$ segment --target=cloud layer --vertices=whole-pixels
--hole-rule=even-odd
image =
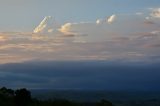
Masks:
[[[0,59],[1,59],[0,63],[21,62],[27,61],[42,60],[112,60],[132,62],[159,62],[160,58],[160,51],[159,47],[160,43],[160,32],[159,28],[160,24],[160,18],[158,18],[158,13],[159,9],[152,9],[148,15],[145,14],[115,15],[108,16],[107,18],[98,19],[97,21],[93,22],[75,22],[65,23],[61,25],[57,25],[55,20],[52,20],[52,17],[48,16],[44,18],[42,22],[39,25],[34,31],[30,33],[18,32],[0,32]]]

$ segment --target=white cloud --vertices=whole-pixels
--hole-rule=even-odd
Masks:
[[[114,22],[116,18],[116,15],[113,15],[105,19],[97,19],[96,24],[105,24],[109,23],[110,24]]]
[[[114,22],[116,18],[116,15],[113,15],[111,16],[107,19],[108,24],[109,23],[110,24]]]
[[[65,34],[74,34],[71,32],[70,31],[72,24],[73,23],[67,23],[63,25],[62,25],[60,29],[58,30],[61,32]]]
[[[101,19],[97,19],[96,24],[101,24],[102,20]]]
[[[96,24],[101,24],[106,23],[104,19],[97,19],[96,22]]]
[[[151,8],[152,13],[150,14],[151,16],[156,18],[160,18],[160,8]]]
[[[50,16],[46,16],[36,28],[35,28],[33,32],[36,33],[41,33],[42,32],[47,28],[48,22],[52,17]],[[50,30],[47,31],[50,32],[51,32],[51,28]]]

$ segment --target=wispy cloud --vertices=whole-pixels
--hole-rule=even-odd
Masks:
[[[49,20],[53,17],[50,16],[46,16],[34,30],[33,32],[36,33],[40,33],[46,31],[44,30],[48,30],[48,32],[52,32],[53,29],[47,29]]]

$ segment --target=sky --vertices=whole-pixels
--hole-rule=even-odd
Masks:
[[[30,31],[46,16],[53,16],[56,20],[62,22],[60,23],[71,22],[91,21],[95,21],[97,18],[101,18],[114,14],[130,14],[138,12],[147,10],[149,8],[158,8],[159,6],[159,1],[157,0],[128,0],[93,0],[95,1],[87,0],[40,0],[42,1],[36,0],[0,0],[0,4],[1,22],[0,20],[1,25],[0,27],[1,31]]]
[[[6,0],[0,0],[0,72],[1,84],[5,86],[14,87],[41,88],[48,88],[43,86],[49,86],[52,88],[86,88],[107,89],[106,84],[111,85],[113,81],[113,86],[109,87],[108,89],[121,88],[131,89],[135,84],[135,89],[151,89],[160,88],[158,85],[160,79],[156,76],[160,74],[158,65],[160,62],[160,0],[81,0]],[[133,74],[131,78],[127,77],[121,78],[126,75],[130,76]],[[120,71],[114,67],[120,67]],[[66,74],[66,72],[74,74]],[[91,72],[96,73],[90,75]],[[77,75],[75,70],[78,70]],[[58,73],[55,76],[54,73]],[[63,66],[66,67],[64,70]]]

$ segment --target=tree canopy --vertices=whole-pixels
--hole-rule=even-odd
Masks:
[[[112,103],[106,100],[101,100],[100,102],[90,103],[82,103],[66,100],[68,99],[57,99],[51,100],[53,99],[49,100],[40,100],[32,98],[31,93],[30,91],[25,88],[15,90],[9,89],[5,88],[7,87],[3,87],[1,88],[0,89],[0,106],[113,106]]]

